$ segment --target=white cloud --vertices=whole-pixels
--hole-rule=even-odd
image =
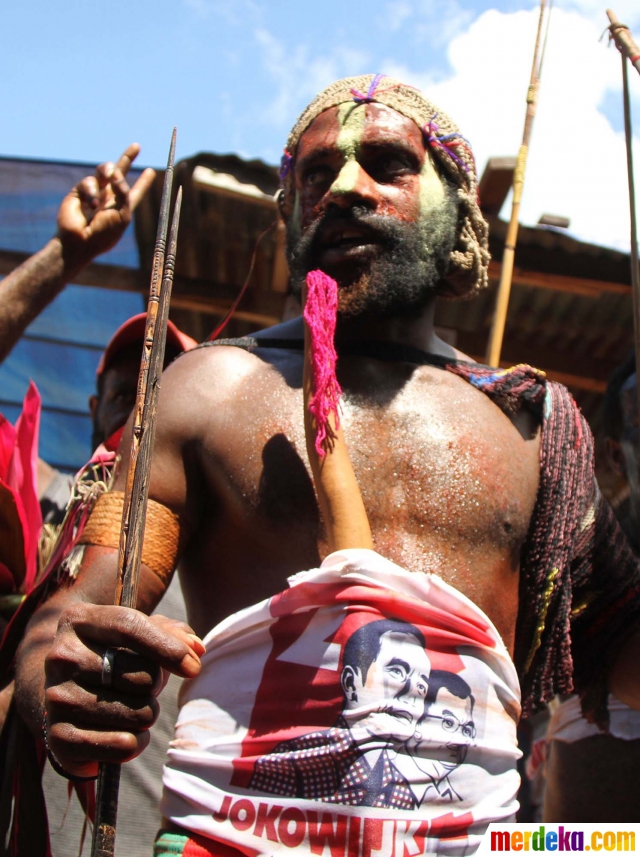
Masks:
[[[434,46],[446,44],[458,32],[466,28],[474,18],[473,12],[463,6],[460,0],[411,0],[389,0],[384,9],[377,17],[377,26],[385,32],[396,32],[403,28],[408,38],[414,43]]]
[[[378,18],[380,26],[385,27],[391,32],[396,32],[402,27],[407,19],[411,17],[413,13],[413,9],[410,3],[406,0],[391,0],[386,5],[384,11]]]
[[[352,74],[359,74],[369,61],[368,54],[339,44],[326,54],[314,55],[307,44],[299,44],[294,47],[286,46],[265,28],[255,30],[255,38],[262,51],[262,61],[264,69],[273,82],[274,96],[264,112],[264,120],[279,127],[287,127],[308,101],[334,80]]]
[[[621,90],[620,60],[616,51],[598,40],[602,30],[585,14],[554,9],[531,145],[521,215],[523,223],[533,224],[545,212],[571,217],[571,232],[586,241],[628,249],[629,225],[624,137],[598,108],[607,92]],[[515,155],[520,147],[538,10],[504,14],[490,9],[450,43],[448,54],[453,74],[437,82],[430,73],[420,73],[386,63],[383,70],[419,85],[451,114],[474,145],[480,172],[491,155]],[[631,69],[636,121],[634,153],[637,179],[640,187],[640,81]],[[573,0],[573,5],[589,6],[592,0]]]
[[[601,0],[564,0],[563,7],[568,10],[574,10],[589,18],[602,31],[609,23],[605,9],[607,5]],[[637,0],[611,0],[615,14],[620,21],[632,28],[640,26],[640,5]]]

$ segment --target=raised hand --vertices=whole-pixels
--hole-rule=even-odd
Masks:
[[[125,177],[141,148],[134,142],[125,151],[116,163],[106,162],[98,166],[94,175],[82,179],[61,202],[57,217],[58,237],[62,243],[69,267],[86,264],[96,256],[109,250],[118,242],[131,220],[133,212],[154,180],[155,171],[149,168],[145,169],[130,189]]]
[[[132,213],[152,183],[155,175],[152,169],[145,169],[131,189],[124,178],[139,151],[139,144],[131,144],[116,164],[106,163],[99,166],[94,175],[83,179],[64,199],[58,211],[57,224],[57,236],[3,279],[0,285],[0,363],[7,356],[26,328],[53,298],[96,256],[112,248],[119,240],[131,220]]]

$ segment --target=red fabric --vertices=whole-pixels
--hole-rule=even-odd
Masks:
[[[245,852],[223,843],[212,840],[193,834],[186,843],[183,853],[183,857],[245,857],[257,854],[257,852],[250,850]]]
[[[42,516],[38,497],[37,478],[38,447],[41,399],[35,383],[31,382],[23,403],[23,408],[14,428],[5,417],[0,414],[0,481],[13,494],[22,530],[25,555],[25,578],[20,587],[26,594],[33,588],[37,574],[38,544],[42,526]]]
[[[110,436],[104,443],[105,448],[110,452],[117,452],[118,447],[121,439],[124,432],[125,425],[123,425]]]
[[[139,342],[141,351],[145,334],[147,313],[143,312],[132,317],[123,323],[113,335],[100,359],[95,375],[100,376],[122,349],[133,343]],[[196,341],[186,334],[179,330],[170,319],[167,324],[167,335],[166,344],[181,352],[190,350],[197,345]]]

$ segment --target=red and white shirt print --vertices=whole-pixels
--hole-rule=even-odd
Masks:
[[[370,550],[349,550],[331,554],[320,567],[291,577],[288,590],[226,619],[206,636],[202,674],[183,685],[179,717],[164,776],[163,814],[178,825],[248,855],[299,854],[326,857],[414,857],[423,854],[473,854],[488,823],[513,819],[518,788],[516,726],[520,711],[520,693],[515,668],[492,622],[472,602],[436,576],[408,572]]]

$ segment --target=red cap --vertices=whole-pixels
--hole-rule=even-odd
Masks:
[[[130,318],[121,325],[111,338],[102,355],[95,374],[99,377],[113,361],[119,352],[130,344],[138,342],[143,343],[145,330],[147,314],[143,312]],[[167,326],[167,345],[182,353],[196,347],[197,343],[194,339],[180,331],[170,319]]]

